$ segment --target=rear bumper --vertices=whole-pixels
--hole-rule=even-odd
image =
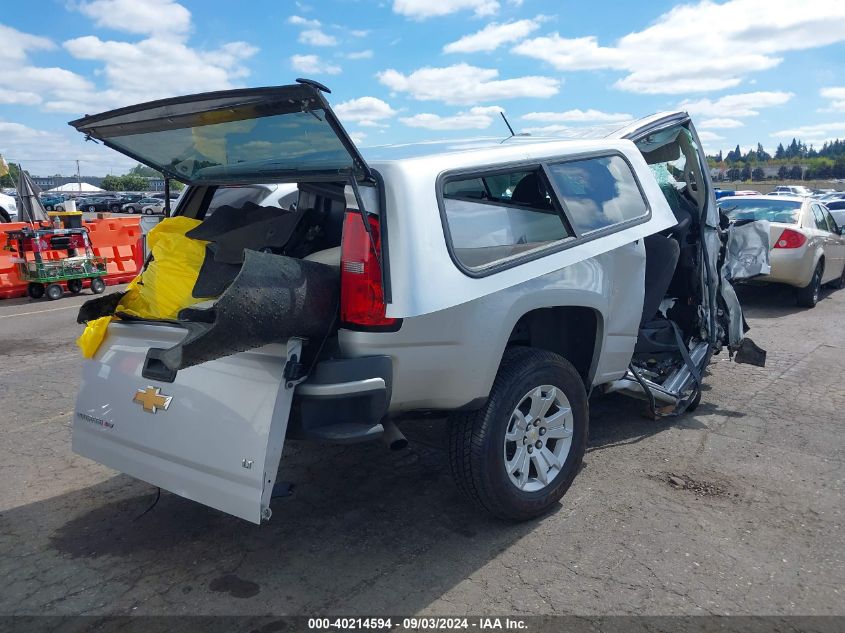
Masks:
[[[750,283],[781,283],[797,287],[803,287],[809,285],[815,266],[812,250],[804,248],[798,249],[770,249],[770,263],[771,269],[769,274],[755,277]]]
[[[347,443],[361,442],[380,437],[383,431],[381,423],[387,413],[390,404],[393,368],[391,356],[369,356],[359,358],[330,360],[319,363],[308,379],[296,387],[293,409],[288,427],[287,438]]]

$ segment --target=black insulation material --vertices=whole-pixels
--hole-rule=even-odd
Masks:
[[[240,271],[241,263],[233,264],[220,262],[215,259],[214,253],[209,243],[206,247],[204,259],[192,291],[192,297],[197,298],[207,298],[220,296],[236,278]]]
[[[106,316],[110,316],[114,314],[118,304],[127,292],[114,292],[116,293],[107,294],[88,300],[80,308],[77,317],[77,323],[83,324],[95,319]]]
[[[186,237],[211,242],[208,247],[214,255],[215,263],[239,264],[243,261],[245,249],[257,249],[281,250],[289,241],[301,218],[301,213],[297,211],[282,211],[277,207],[262,207],[249,202],[240,207],[222,206],[216,209],[212,215],[198,226],[186,233]],[[197,297],[209,295],[194,294]]]
[[[182,342],[157,354],[168,368],[176,370],[192,366],[271,343],[286,341],[289,337],[310,338],[322,338],[332,326],[338,308],[339,294],[339,276],[336,268],[322,264],[246,249],[244,253],[244,262],[239,275],[211,309],[187,308],[179,313],[179,324],[190,331]]]

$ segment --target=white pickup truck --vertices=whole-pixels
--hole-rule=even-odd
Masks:
[[[588,434],[588,396],[617,391],[646,400],[655,416],[693,410],[701,396],[702,375],[712,355],[725,349],[738,360],[762,365],[766,355],[748,340],[739,303],[723,272],[725,238],[701,146],[687,113],[656,114],[596,138],[573,140],[522,137],[358,149],[333,114],[321,85],[303,79],[295,85],[200,94],[148,103],[72,121],[78,131],[189,185],[173,215],[202,221],[194,236],[211,241],[193,295],[216,297],[165,321],[124,317],[112,321],[97,354],[85,363],[73,426],[73,449],[80,454],[185,497],[257,523],[271,517],[270,502],[285,439],[351,443],[383,438],[396,447],[404,441],[393,421],[434,412],[449,416],[449,454],[457,486],[476,504],[498,516],[522,521],[547,511],[570,487],[584,455]],[[296,204],[262,206],[249,202],[251,186],[297,182]],[[108,295],[82,307],[80,321],[120,311]]]

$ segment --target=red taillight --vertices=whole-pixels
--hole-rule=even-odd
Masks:
[[[774,248],[780,248],[785,249],[798,248],[802,246],[806,243],[806,236],[799,232],[788,228],[783,230],[780,236],[776,242]]]
[[[344,220],[341,251],[341,296],[340,313],[342,322],[364,326],[393,326],[397,320],[385,316],[386,308],[382,280],[382,273],[377,254],[381,252],[379,219],[375,216],[367,216],[372,235],[372,240],[368,234],[359,211],[347,209]]]

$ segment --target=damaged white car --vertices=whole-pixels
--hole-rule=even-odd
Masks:
[[[270,501],[286,439],[349,443],[383,438],[396,447],[405,442],[394,421],[434,412],[448,416],[450,461],[458,487],[479,506],[502,518],[525,520],[549,510],[573,483],[587,445],[589,395],[620,391],[645,400],[655,415],[679,414],[698,405],[704,370],[713,354],[725,350],[738,360],[762,365],[766,354],[747,339],[740,305],[723,273],[727,235],[722,229],[701,146],[688,116],[681,112],[652,116],[597,138],[569,140],[520,137],[358,149],[331,110],[321,85],[303,79],[295,85],[210,93],[164,100],[87,117],[70,123],[81,132],[190,186],[172,215],[153,230],[179,228],[174,250],[154,250],[145,272],[129,292],[96,298],[81,308],[79,322],[104,323],[96,348],[85,362],[73,425],[74,451],[167,490],[256,523],[271,517]],[[160,287],[167,253],[199,253],[184,302],[169,318],[152,318],[132,301]],[[296,204],[266,207],[237,197],[233,187],[298,182]]]

